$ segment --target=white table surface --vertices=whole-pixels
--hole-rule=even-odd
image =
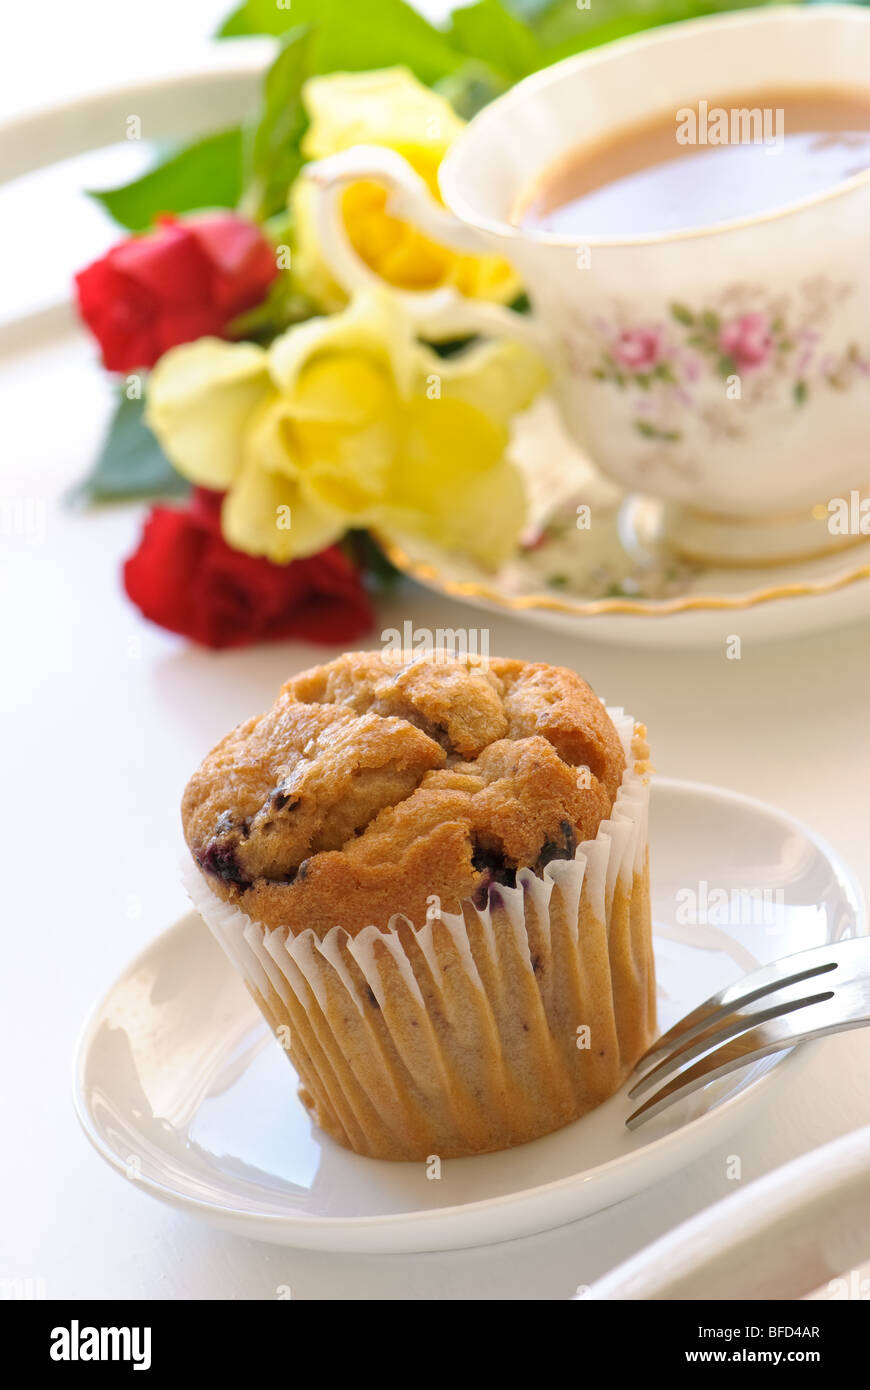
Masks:
[[[870,1030],[824,1041],[792,1081],[784,1081],[759,1119],[668,1181],[615,1207],[560,1230],[487,1249],[412,1256],[343,1256],[246,1243],[163,1206],[108,1170],[82,1137],[72,1110],[70,1072],[77,1035],[86,1013],[128,960],[187,907],[176,873],[181,849],[178,802],[186,778],[204,753],[231,725],[271,702],[280,681],[332,651],[289,644],[216,655],[199,650],[143,621],[121,593],[118,566],[137,536],[142,510],[136,506],[72,513],[58,499],[86,469],[105,417],[108,390],[89,343],[70,334],[0,358],[0,418],[3,432],[1,501],[30,499],[45,523],[35,540],[11,533],[6,509],[0,548],[3,680],[4,966],[1,975],[3,1141],[0,1150],[0,1279],[41,1279],[46,1297],[272,1298],[284,1284],[300,1299],[563,1299],[685,1218],[734,1190],[725,1161],[739,1154],[745,1183],[796,1155],[870,1120]],[[740,631],[739,617],[723,617],[723,643],[698,652],[635,651],[572,641],[510,619],[493,620],[409,586],[382,610],[383,627],[490,625],[492,652],[573,665],[606,697],[647,720],[659,772],[717,783],[767,799],[802,818],[836,847],[870,890],[867,814],[870,629],[865,624],[789,642],[744,646],[741,661],[725,659],[724,634]]]

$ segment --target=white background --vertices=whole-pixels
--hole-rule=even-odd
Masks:
[[[752,1126],[654,1190],[557,1232],[484,1250],[409,1257],[328,1256],[251,1244],[164,1208],[108,1170],[79,1133],[72,1111],[69,1076],[77,1032],[92,1004],[132,956],[186,908],[176,874],[181,845],[176,806],[184,783],[201,756],[230,725],[268,704],[290,672],[330,655],[322,649],[284,646],[220,655],[202,652],[142,622],[120,592],[119,565],[136,540],[141,512],[135,506],[77,515],[59,503],[62,494],[86,469],[104,421],[108,389],[85,338],[9,343],[0,361],[3,494],[35,503],[38,534],[0,537],[3,873],[2,1068],[3,1140],[0,1149],[0,1279],[40,1279],[48,1297],[271,1298],[288,1283],[295,1298],[564,1298],[681,1220],[735,1189],[726,1176],[726,1159],[740,1155],[744,1183],[793,1156],[870,1120],[870,1031],[828,1040]],[[574,665],[610,703],[622,703],[648,723],[660,772],[712,782],[765,798],[802,818],[836,847],[870,890],[867,815],[870,631],[866,624],[786,643],[744,644],[741,661],[725,660],[723,638],[741,627],[730,617],[715,648],[703,652],[633,651],[568,641],[508,619],[491,622],[492,651]],[[0,80],[4,114],[157,62],[168,33],[180,44],[210,29],[223,7],[204,0],[131,6],[79,4],[26,7],[16,45],[3,44],[12,74]],[[383,625],[462,626],[469,611],[408,588],[383,613]],[[35,237],[20,186],[11,229],[26,248]],[[51,268],[58,268],[67,211],[56,209]]]

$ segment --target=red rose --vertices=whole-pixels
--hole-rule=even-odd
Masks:
[[[99,342],[106,368],[121,372],[151,367],[168,348],[207,335],[222,335],[231,319],[262,301],[277,271],[274,252],[259,228],[232,213],[222,212],[181,220],[169,216],[161,218],[155,231],[123,240],[75,277],[81,316]]]
[[[313,556],[281,566],[228,547],[220,531],[221,494],[196,488],[186,509],[157,506],[150,511],[138,549],[124,564],[124,586],[129,597],[149,620],[214,649],[296,637],[326,644],[346,644],[371,627],[373,617],[370,601],[356,570],[342,551],[335,546]]]

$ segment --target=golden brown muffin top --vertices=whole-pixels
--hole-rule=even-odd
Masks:
[[[600,822],[609,815],[626,765],[621,741],[599,698],[579,676],[569,669],[496,658],[485,667],[438,653],[403,659],[366,651],[346,655],[288,680],[271,710],[240,725],[213,749],[186,786],[181,811],[187,844],[213,892],[271,928],[287,927],[295,935],[310,927],[321,937],[338,923],[354,934],[370,924],[384,929],[393,913],[403,912],[419,927],[433,893],[444,911],[456,911],[465,897],[481,902],[492,883],[513,883],[519,867],[541,871],[552,859],[572,857],[579,842],[595,837]]]

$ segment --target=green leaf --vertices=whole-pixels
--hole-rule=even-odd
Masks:
[[[637,32],[664,24],[725,11],[758,6],[767,0],[587,0],[585,8],[578,6],[577,0],[553,0],[548,4],[535,6],[531,21],[535,33],[550,62],[579,51]]]
[[[93,470],[74,492],[75,501],[96,502],[126,500],[143,497],[185,494],[190,485],[174,469],[162,451],[154,435],[144,422],[144,401],[129,399],[122,393]]]
[[[523,21],[507,10],[500,0],[476,0],[475,4],[453,11],[448,36],[454,47],[471,57],[484,60],[493,69],[509,82],[515,82],[541,66],[544,60],[541,48],[533,32]]]
[[[235,207],[242,191],[242,132],[238,126],[207,137],[184,148],[135,181],[114,189],[88,192],[120,225],[133,232],[147,231],[161,212],[181,213],[203,208]]]
[[[659,362],[653,370],[653,376],[670,384],[676,384],[676,378],[669,362]]]
[[[795,383],[793,390],[793,398],[796,404],[803,405],[806,401],[808,397],[808,388],[805,381],[800,380]]]
[[[695,317],[691,310],[685,305],[679,302],[675,302],[670,305],[670,311],[673,318],[677,321],[687,326],[692,326],[695,322]]]
[[[279,8],[274,0],[246,0],[220,27],[219,36],[260,34],[281,35],[292,27],[309,24],[316,26],[312,63],[314,72],[362,71],[400,64],[408,66],[423,83],[433,84],[455,69],[463,60],[463,55],[453,49],[445,36],[403,0],[294,0],[285,8]]]
[[[548,12],[553,7],[553,0],[505,0],[506,8],[514,15],[525,23],[533,23]]]
[[[634,427],[636,432],[647,438],[669,443],[678,442],[682,437],[681,431],[673,429],[663,429],[655,426],[649,422],[642,420],[634,420]]]
[[[507,90],[512,83],[486,64],[475,60],[469,60],[435,85],[435,89],[445,98],[460,117],[468,121],[493,100]]]
[[[233,37],[259,34],[280,35],[293,25],[294,18],[291,12],[292,3],[279,3],[279,0],[243,0],[236,10],[232,11],[221,24],[217,32],[217,37]]]
[[[381,592],[393,590],[403,577],[401,573],[386,556],[374,537],[368,531],[352,529],[346,535],[341,545],[351,562],[366,575],[375,590]]]
[[[300,141],[308,123],[301,95],[303,83],[310,74],[312,31],[310,27],[295,29],[288,34],[264,79],[261,110],[246,140],[246,174],[242,210],[257,221],[263,221],[286,207],[288,191],[303,163]]]
[[[303,290],[286,274],[279,274],[270,287],[265,299],[253,308],[236,317],[228,326],[228,336],[233,339],[243,339],[267,345],[277,336],[291,326],[315,316],[321,311],[316,302],[305,295]]]

